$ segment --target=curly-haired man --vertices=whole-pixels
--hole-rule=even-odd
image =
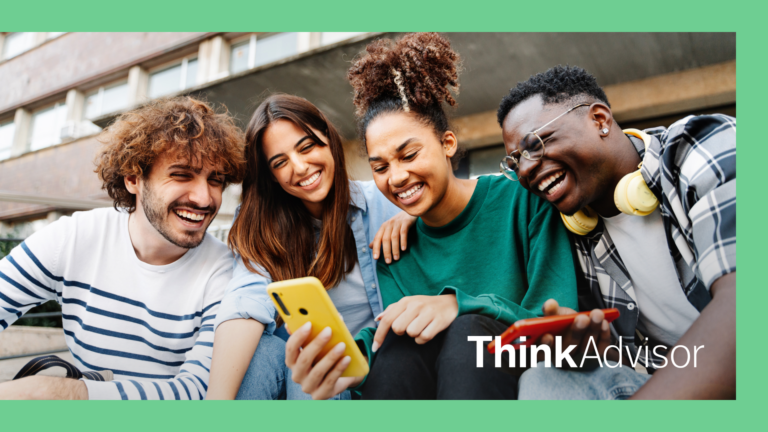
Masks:
[[[669,126],[644,130],[621,129],[614,118],[607,97],[592,75],[580,68],[558,66],[518,84],[502,101],[498,113],[507,155],[501,166],[506,176],[557,207],[567,228],[572,232],[583,283],[579,295],[581,309],[618,308],[621,314],[610,326],[599,309],[577,319],[564,336],[564,346],[579,345],[575,352],[579,358],[598,355],[607,362],[592,371],[569,371],[541,367],[529,369],[520,379],[520,399],[582,399],[723,399],[735,397],[736,195],[736,118],[718,114],[686,117]],[[545,315],[573,313],[550,299],[543,307]],[[552,335],[544,335],[542,343],[552,344]]]
[[[98,175],[116,208],[99,209],[64,217],[29,237],[0,262],[0,332],[35,305],[54,299],[62,305],[63,325],[67,344],[77,364],[69,367],[68,377],[26,376],[0,385],[0,399],[203,399],[206,394],[213,338],[213,320],[231,274],[232,257],[226,246],[205,232],[218,212],[226,185],[242,181],[244,136],[226,113],[218,113],[203,102],[186,97],[157,101],[122,115],[99,136],[103,146],[96,160]],[[40,367],[24,367],[18,376],[31,375]],[[58,359],[37,361],[41,364],[63,364]]]

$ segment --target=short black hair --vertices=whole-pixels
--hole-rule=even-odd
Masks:
[[[497,114],[497,119],[500,125],[512,109],[520,103],[536,95],[541,95],[544,104],[558,103],[580,97],[585,100],[596,100],[604,103],[610,107],[607,97],[595,78],[585,70],[579,67],[558,65],[544,72],[531,76],[527,81],[518,83],[501,102]]]

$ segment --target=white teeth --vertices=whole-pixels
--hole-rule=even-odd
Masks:
[[[540,183],[538,187],[540,191],[544,191],[550,184],[559,178],[564,174],[564,170],[551,175]]]
[[[202,221],[205,217],[205,215],[200,215],[183,210],[178,210],[174,211],[180,216],[194,221]]]
[[[552,187],[547,193],[547,195],[551,195],[558,191],[562,186],[562,183],[560,183]]]
[[[309,178],[299,183],[301,187],[302,186],[307,186],[313,183],[318,179],[320,175],[320,171],[318,171]]]
[[[401,193],[397,194],[401,199],[405,199],[409,198],[417,192],[423,187],[423,184],[418,184],[406,191]]]

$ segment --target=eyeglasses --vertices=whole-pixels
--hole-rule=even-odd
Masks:
[[[518,145],[518,149],[503,158],[500,164],[500,172],[504,174],[507,178],[513,181],[519,181],[520,158],[514,156],[517,153],[526,159],[531,161],[535,161],[541,159],[545,152],[545,147],[542,139],[537,133],[562,117],[580,107],[591,105],[587,103],[583,103],[573,107],[537,129],[525,135]]]

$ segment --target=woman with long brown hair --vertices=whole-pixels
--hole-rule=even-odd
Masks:
[[[208,399],[309,399],[290,378],[290,371],[285,368],[285,341],[276,335],[276,311],[266,292],[267,285],[272,282],[315,275],[326,288],[352,334],[374,323],[374,319],[382,310],[375,269],[381,243],[388,260],[390,253],[397,259],[401,248],[405,248],[406,232],[415,219],[402,212],[380,193],[373,182],[351,181],[347,175],[341,137],[322,112],[307,100],[296,96],[277,94],[269,97],[256,109],[247,128],[245,155],[248,169],[243,183],[242,200],[229,235],[229,244],[236,254],[234,274],[222,301],[217,320]]]
[[[452,91],[458,88],[459,56],[444,36],[434,33],[411,33],[395,41],[383,39],[372,42],[353,63],[347,75],[353,88],[361,135],[377,187],[389,200],[418,220],[409,233],[409,248],[398,262],[377,269],[385,312],[377,317],[379,324],[360,331],[355,338],[372,366],[365,380],[339,379],[338,353],[330,352],[317,359],[317,337],[303,347],[309,332],[296,330],[286,344],[286,360],[296,381],[317,400],[339,393],[351,385],[358,385],[364,399],[516,399],[519,370],[510,366],[507,352],[496,368],[494,356],[472,341],[472,335],[489,341],[519,319],[541,316],[543,303],[550,297],[576,308],[576,282],[571,246],[556,208],[502,176],[482,176],[476,179],[457,179],[452,168],[457,158],[458,138],[451,129],[444,105],[456,106]],[[480,352],[485,367],[477,367]]]

